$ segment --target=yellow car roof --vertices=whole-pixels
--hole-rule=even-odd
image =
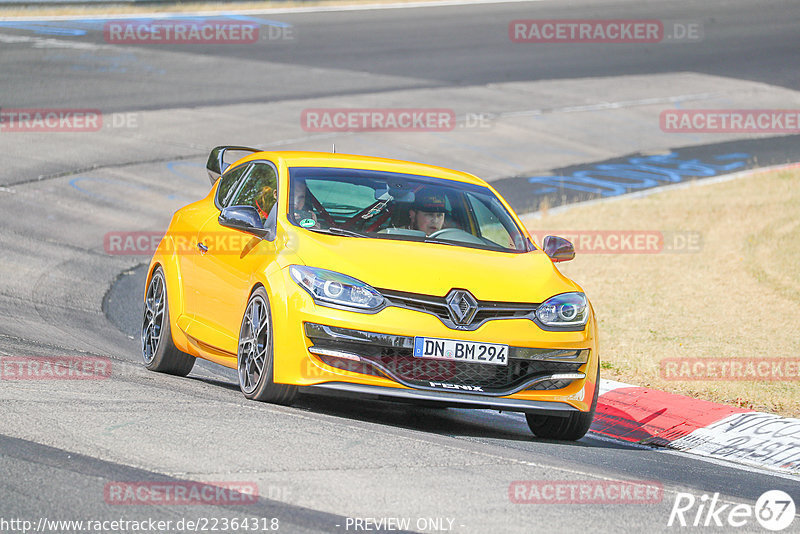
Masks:
[[[318,167],[347,168],[382,171],[419,175],[470,183],[484,186],[488,184],[481,179],[468,173],[426,164],[368,156],[321,152],[293,151],[265,151],[255,153],[240,160],[241,162],[262,159],[268,159],[276,163],[282,163],[289,167]]]

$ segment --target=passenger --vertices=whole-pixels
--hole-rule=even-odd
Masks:
[[[314,224],[306,224],[305,227],[315,226],[318,220],[312,211],[306,209],[307,190],[307,186],[303,180],[299,180],[294,182],[292,189],[293,193],[290,214],[294,219],[298,223],[305,220],[312,220]],[[265,186],[256,201],[256,206],[261,216],[263,224],[265,228],[274,228],[277,220],[277,190],[269,186]]]
[[[268,185],[265,185],[255,199],[255,206],[258,211],[263,223],[271,218],[275,212],[277,204],[277,189]]]

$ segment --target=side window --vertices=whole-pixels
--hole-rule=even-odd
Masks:
[[[469,193],[467,195],[479,228],[481,236],[503,247],[512,249],[517,248],[514,239],[497,215],[482,201],[484,200]]]
[[[248,175],[238,188],[230,204],[252,206],[257,209],[264,223],[270,217],[270,224],[274,224],[277,218],[275,214],[277,201],[277,176],[274,168],[266,163],[255,163]]]
[[[252,165],[248,164],[243,164],[223,174],[220,181],[215,200],[217,207],[221,208],[229,205],[230,198],[235,190],[235,185],[239,180]]]

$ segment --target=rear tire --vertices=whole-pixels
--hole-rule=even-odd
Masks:
[[[274,375],[273,333],[268,295],[262,286],[253,292],[247,305],[240,330],[237,357],[237,368],[240,387],[244,395],[249,399],[283,405],[291,405],[297,393],[297,386],[275,383],[273,379]]]
[[[583,437],[588,431],[595,415],[599,388],[599,362],[596,376],[594,393],[590,411],[586,412],[575,412],[566,417],[525,413],[526,420],[530,429],[536,437],[546,439],[575,441]]]
[[[181,376],[189,375],[197,358],[178,350],[172,339],[165,279],[163,270],[160,266],[155,269],[147,288],[141,333],[141,342],[143,361],[148,370]]]

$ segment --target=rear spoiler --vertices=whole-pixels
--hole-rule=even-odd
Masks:
[[[212,186],[216,182],[225,171],[230,164],[225,162],[224,158],[227,151],[240,151],[254,153],[263,151],[259,149],[240,146],[218,146],[213,149],[210,154],[206,166]]]

